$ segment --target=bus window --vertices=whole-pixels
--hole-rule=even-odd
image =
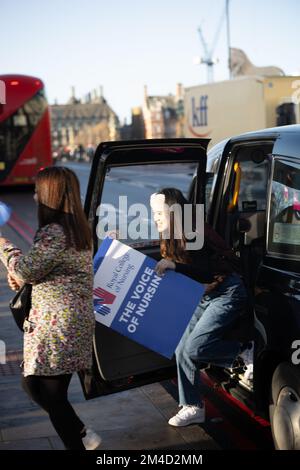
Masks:
[[[41,81],[33,77],[22,76],[0,75],[0,82],[6,83],[6,103],[2,105],[2,113],[0,113],[0,185],[19,184],[33,184],[37,171],[41,167],[52,165],[50,126],[50,121],[47,101],[45,97],[43,85]],[[13,79],[17,79],[18,86],[11,86]]]

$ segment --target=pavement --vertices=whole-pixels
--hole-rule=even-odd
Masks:
[[[95,429],[102,437],[102,450],[143,450],[154,449],[161,450],[165,449],[172,450],[214,450],[219,448],[215,442],[204,430],[201,426],[195,425],[184,428],[173,428],[168,425],[168,420],[177,410],[177,402],[165,389],[162,383],[156,383],[127,391],[86,401],[83,395],[78,377],[75,373],[72,379],[69,391],[69,398],[77,413],[85,424]],[[21,375],[19,364],[22,359],[22,334],[16,326],[9,310],[8,303],[14,294],[8,287],[6,281],[6,270],[0,262],[0,344],[6,347],[6,357],[0,357],[0,450],[58,450],[63,449],[63,445],[56,433],[46,413],[30,400],[21,387],[20,383]],[[11,227],[6,226],[3,230],[3,235],[10,239],[24,250],[28,250],[28,244],[19,237]]]

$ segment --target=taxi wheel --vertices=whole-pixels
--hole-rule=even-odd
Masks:
[[[279,450],[300,450],[300,369],[286,362],[279,364],[274,373],[272,379],[270,405],[269,409],[272,432],[275,448]]]

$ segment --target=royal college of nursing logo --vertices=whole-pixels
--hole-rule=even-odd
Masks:
[[[117,296],[107,291],[100,287],[97,287],[97,288],[93,290],[94,298],[94,308],[96,312],[104,316],[109,314],[111,310],[109,306],[110,305],[112,305],[116,297]]]

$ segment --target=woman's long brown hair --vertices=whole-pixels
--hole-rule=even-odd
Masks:
[[[78,251],[92,248],[92,234],[82,207],[80,196],[80,187],[78,179],[73,171],[65,167],[46,167],[37,174],[36,181],[36,190],[38,201],[38,218],[39,228],[51,223],[58,223],[63,227],[68,247],[74,246]]]
[[[174,212],[170,211],[170,239],[164,239],[160,233],[160,246],[161,256],[164,258],[183,263],[190,263],[190,257],[186,250],[186,243],[187,241],[183,231],[183,223],[184,205],[189,203],[188,202],[182,193],[182,192],[175,188],[165,188],[157,192],[159,194],[163,194],[165,197],[165,203],[170,206],[177,204],[181,205],[182,221],[181,219],[182,229],[182,238],[178,239],[174,238]]]

